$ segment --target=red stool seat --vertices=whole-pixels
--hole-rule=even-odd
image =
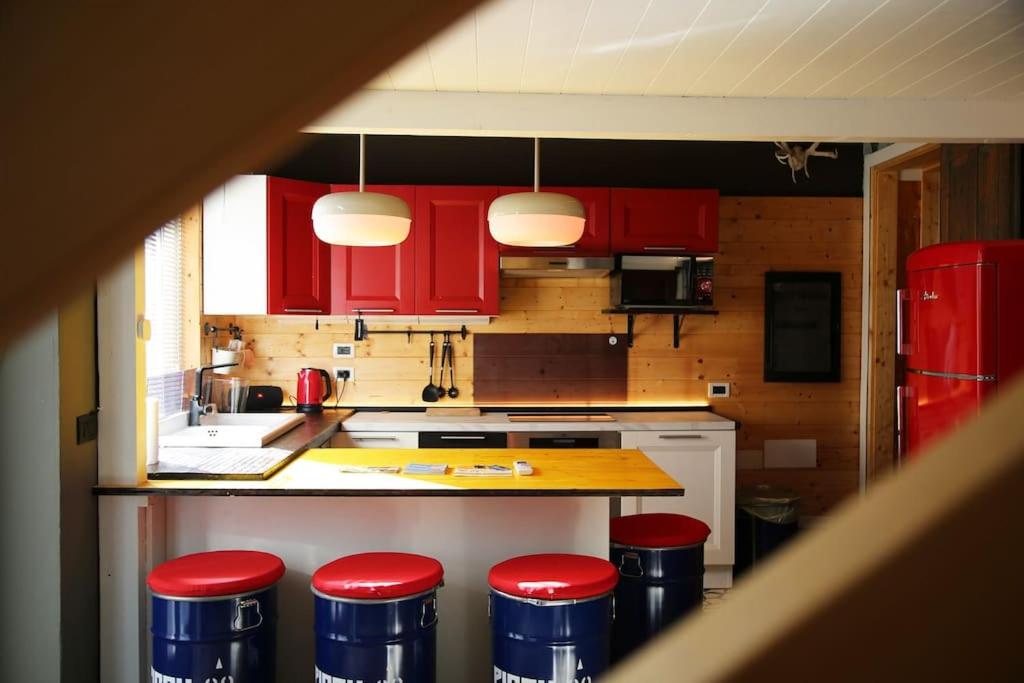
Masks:
[[[568,554],[538,554],[513,558],[497,564],[489,571],[488,584],[494,589],[510,596],[552,600],[560,600],[590,598],[605,594],[613,590],[618,580],[618,571],[610,562],[596,557]]]
[[[312,587],[318,593],[330,597],[361,599],[381,599],[405,597],[425,592],[438,586],[443,581],[443,566],[436,559],[416,554],[392,552],[374,552],[345,556],[325,565],[316,571],[312,578]]]
[[[245,550],[224,550],[190,554],[165,562],[151,571],[146,583],[155,594],[171,597],[212,597],[248,593],[270,587],[282,577],[285,571],[285,565],[279,557],[265,552]]]
[[[649,513],[624,516],[612,519],[610,525],[610,537],[612,542],[621,545],[646,548],[660,548],[681,547],[704,543],[711,532],[710,527],[702,521],[685,515],[666,513]]]

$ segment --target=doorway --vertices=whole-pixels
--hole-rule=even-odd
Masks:
[[[897,389],[903,383],[904,363],[897,351],[897,292],[905,286],[905,261],[913,251],[940,241],[940,195],[941,149],[939,145],[924,145],[870,168],[870,200],[868,274],[869,282],[867,352],[867,394],[864,437],[866,445],[865,480],[870,483],[894,470],[898,459]]]

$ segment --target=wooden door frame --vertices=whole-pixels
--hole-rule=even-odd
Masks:
[[[864,276],[862,334],[863,339],[861,405],[861,488],[892,470],[894,459],[893,443],[895,390],[895,308],[897,272],[897,241],[898,235],[897,202],[900,171],[911,169],[934,169],[940,162],[941,145],[935,144],[893,145],[865,158],[864,183],[865,200],[864,205],[865,219],[863,272]]]

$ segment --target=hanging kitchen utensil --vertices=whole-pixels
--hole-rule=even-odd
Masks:
[[[451,349],[450,332],[444,332],[441,356],[439,365],[440,369],[438,385],[437,389],[438,393],[438,398],[445,398],[447,395],[447,391],[444,385],[444,376],[446,359]]]
[[[448,397],[454,399],[459,396],[459,391],[455,384],[454,371],[454,345],[452,345],[449,350],[448,359],[450,375],[450,387],[447,393]]]
[[[424,388],[422,392],[422,400],[425,402],[436,402],[439,396],[438,387],[433,383],[434,369],[434,361],[435,349],[434,334],[430,335],[428,364],[429,372],[429,378],[428,383]]]

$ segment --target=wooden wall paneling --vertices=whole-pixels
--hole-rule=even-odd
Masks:
[[[873,478],[891,470],[895,451],[895,356],[896,293],[898,274],[901,265],[897,259],[899,227],[898,203],[899,193],[899,171],[879,171],[872,174],[871,207],[871,290],[869,315],[868,384],[868,432],[866,436],[867,467],[868,477]]]
[[[940,189],[941,183],[940,176],[941,172],[939,168],[932,168],[923,171],[921,193],[921,212],[920,247],[928,246],[940,242]]]
[[[182,245],[183,283],[183,306],[184,310],[183,321],[183,362],[185,368],[196,368],[201,364],[202,352],[202,325],[201,321],[202,309],[202,205],[195,205],[182,214],[183,240]]]
[[[942,149],[940,222],[941,242],[949,242],[974,238],[977,233],[976,225],[978,193],[978,145],[968,145],[943,145]]]
[[[940,242],[981,239],[1017,239],[1021,237],[1021,183],[1020,146],[1004,144],[951,144],[942,146],[940,217]]]
[[[0,63],[5,64],[4,101],[24,104],[0,108],[4,162],[0,187],[0,224],[8,226],[0,268],[0,306],[5,316],[4,336],[14,335],[63,298],[85,286],[143,241],[145,235],[233,174],[268,163],[297,140],[297,131],[478,3],[474,0],[397,0],[381,3],[346,3],[321,0],[293,6],[264,0],[246,4],[243,18],[233,4],[147,3],[51,4],[21,0],[5,1],[0,29]],[[43,275],[37,264],[43,259],[60,265],[61,277]],[[52,202],[52,184],[62,186],[62,201]]]
[[[982,239],[1015,239],[1021,237],[1020,210],[1020,173],[1019,146],[1004,144],[984,144],[979,146],[978,163],[977,238]]]
[[[808,438],[818,441],[818,469],[740,472],[740,481],[771,480],[797,490],[804,498],[804,513],[820,514],[857,490],[860,434],[858,409],[860,393],[862,200],[843,198],[783,198],[725,197],[720,199],[720,254],[716,264],[717,316],[694,316],[685,320],[680,349],[672,349],[671,317],[642,315],[637,321],[635,346],[626,355],[625,400],[634,405],[712,405],[716,412],[741,422],[738,448],[760,451],[765,439]],[[772,270],[833,270],[841,273],[844,293],[842,321],[842,382],[835,384],[763,383],[763,273]],[[470,405],[477,399],[474,360],[477,341],[493,334],[583,334],[592,335],[625,334],[626,319],[600,313],[610,299],[608,278],[504,278],[501,283],[501,314],[486,325],[470,326],[470,339],[456,341],[456,375],[461,393],[459,399],[435,405]],[[317,331],[314,317],[245,317],[215,316],[209,319],[218,326],[233,322],[243,327],[246,346],[254,351],[255,365],[244,372],[254,381],[266,381],[294,394],[294,370],[303,366],[330,368],[343,363],[330,357],[333,341],[352,341],[352,323],[321,317]],[[346,389],[343,405],[423,405],[420,395],[426,380],[427,338],[418,335],[410,344],[403,335],[373,335],[373,329],[399,329],[405,326],[370,323],[370,338],[356,344],[356,357],[344,364],[354,366],[357,378]],[[707,382],[730,381],[732,394],[729,399],[707,399]]]

